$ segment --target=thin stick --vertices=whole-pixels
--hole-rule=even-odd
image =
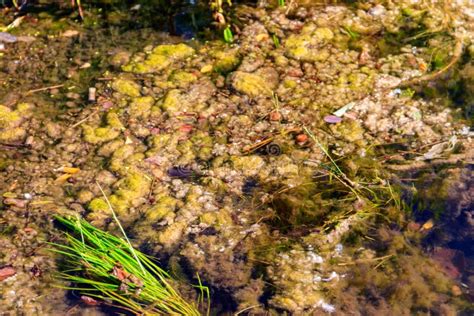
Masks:
[[[27,95],[38,92],[54,89],[63,87],[64,85],[65,84],[61,84],[59,85],[58,85],[46,87],[30,90],[26,93]]]
[[[89,115],[87,117],[72,125],[70,128],[74,128],[80,125],[90,119],[93,115],[97,114],[99,110],[98,109],[94,111]]]
[[[445,66],[437,71],[424,75],[407,80],[400,83],[398,87],[405,87],[413,85],[423,83],[421,82],[431,81],[435,79],[445,72],[455,64],[457,63],[461,56],[463,51],[463,43],[461,39],[458,40],[453,51],[453,57],[449,63]]]
[[[262,306],[259,304],[257,305],[253,305],[245,308],[235,313],[234,316],[237,316],[241,314],[246,311]]]

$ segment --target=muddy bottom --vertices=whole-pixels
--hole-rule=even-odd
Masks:
[[[210,288],[210,312],[214,315],[318,315],[323,314],[348,315],[469,315],[473,310],[473,184],[472,107],[474,100],[473,66],[474,6],[461,2],[449,5],[392,1],[379,4],[325,5],[235,6],[234,43],[225,43],[209,23],[210,14],[185,10],[160,22],[150,22],[146,5],[129,11],[119,7],[86,7],[84,23],[68,8],[31,6],[8,33],[0,33],[0,310],[2,315],[116,315],[125,311],[108,307],[107,301],[90,303],[78,290],[63,290],[57,275],[62,257],[52,252],[48,242],[64,242],[64,229],[54,221],[54,216],[81,216],[96,227],[121,235],[108,206],[109,201],[135,248],[159,259],[160,265],[182,284],[182,293],[188,301],[196,300],[197,292],[190,286],[201,282]],[[3,9],[0,23],[6,26],[17,18],[13,9]]]

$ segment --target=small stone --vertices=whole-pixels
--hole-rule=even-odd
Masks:
[[[455,296],[459,296],[463,294],[461,288],[459,286],[455,285],[453,285],[451,289],[452,290],[452,294]]]
[[[270,113],[269,116],[270,121],[280,121],[282,117],[282,116],[279,111],[274,111]]]
[[[308,140],[308,136],[305,134],[300,134],[296,136],[296,142],[300,144],[304,143]]]
[[[8,198],[4,199],[4,205],[10,205],[15,206],[20,208],[24,208],[26,206],[26,202],[27,201],[18,199],[12,198]]]

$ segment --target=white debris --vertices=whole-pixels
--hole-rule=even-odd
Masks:
[[[327,313],[332,313],[336,311],[335,306],[327,303],[323,300],[319,300],[321,301],[318,301],[317,306],[324,310]]]
[[[313,252],[308,252],[308,256],[310,259],[312,263],[320,264],[324,262],[324,259],[320,256],[316,254]]]
[[[328,278],[322,278],[321,280],[324,282],[329,282],[333,280],[334,279],[339,279],[339,275],[334,271],[333,271]]]

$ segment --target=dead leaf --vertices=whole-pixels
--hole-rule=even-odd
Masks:
[[[88,296],[84,296],[84,295],[80,297],[81,301],[87,305],[92,306],[96,306],[100,304],[100,302]]]
[[[75,174],[79,172],[80,170],[79,168],[71,167],[64,167],[63,166],[62,171],[69,174]]]
[[[421,230],[430,230],[434,225],[434,221],[431,219],[429,220],[422,225]]]
[[[55,184],[62,184],[66,182],[71,176],[72,178],[72,174],[64,174],[55,179]]]
[[[121,281],[123,281],[127,279],[130,275],[130,273],[129,273],[124,270],[119,266],[117,266],[117,265],[113,267],[112,274],[114,276]]]
[[[16,274],[16,272],[14,268],[10,267],[4,267],[0,269],[0,281],[2,281]]]
[[[62,37],[71,37],[78,36],[80,34],[79,31],[75,30],[67,30],[60,35]]]

